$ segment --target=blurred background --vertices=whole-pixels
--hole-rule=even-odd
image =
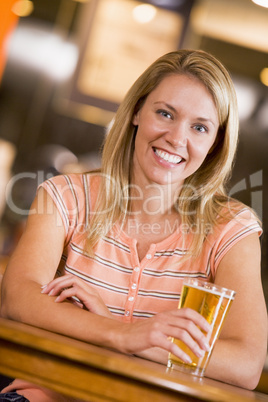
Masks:
[[[268,0],[263,0],[265,7],[248,0],[152,0],[144,2],[127,0],[0,0],[0,224],[0,255],[5,259],[12,251],[21,233],[27,213],[39,183],[58,173],[85,171],[100,166],[100,149],[106,129],[126,91],[145,68],[159,56],[169,51],[184,47],[202,49],[210,52],[222,61],[232,75],[238,96],[241,127],[239,149],[228,193],[255,209],[263,222],[264,230],[262,238],[262,274],[266,299],[268,301],[268,243],[267,239],[268,221],[267,203],[268,141]]]

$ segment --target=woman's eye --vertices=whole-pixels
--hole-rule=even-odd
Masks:
[[[159,114],[169,119],[172,119],[172,114],[165,110],[157,110],[157,114]]]
[[[200,125],[196,125],[195,124],[194,129],[201,133],[205,133],[209,131],[208,130],[206,126]]]

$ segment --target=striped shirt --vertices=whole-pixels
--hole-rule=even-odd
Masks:
[[[261,228],[249,208],[243,206],[229,221],[219,224],[208,234],[201,253],[196,259],[190,258],[181,262],[189,246],[183,237],[179,227],[164,240],[156,244],[151,244],[145,257],[140,262],[136,247],[137,241],[123,232],[117,224],[96,246],[94,256],[90,256],[84,249],[84,236],[86,225],[90,217],[90,211],[94,211],[94,207],[100,180],[100,176],[96,174],[71,174],[57,176],[41,184],[53,199],[61,216],[65,229],[66,236],[60,271],[60,275],[71,274],[82,279],[91,286],[95,287],[111,312],[120,320],[127,322],[150,317],[159,312],[177,307],[179,302],[183,279],[187,277],[200,278],[204,280],[213,281],[220,262],[229,249],[241,239],[254,232],[261,234]]]

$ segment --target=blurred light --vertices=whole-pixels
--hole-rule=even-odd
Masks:
[[[266,53],[268,52],[268,25],[267,10],[256,6],[248,0],[224,1],[226,0],[207,0],[198,2],[191,14],[191,25],[195,33],[202,37],[211,38],[236,45]],[[246,3],[244,7],[242,6],[243,2]]]
[[[257,115],[258,121],[259,123],[262,128],[267,130],[268,128],[268,117],[267,119],[268,113],[268,98],[266,98],[262,103],[260,106],[258,113],[258,117]]]
[[[254,84],[249,81],[245,81],[236,77],[233,79],[236,92],[238,105],[239,115],[239,119],[242,121],[249,119],[255,110],[259,99],[259,93]]]
[[[72,153],[69,149],[59,146],[55,145],[53,150],[54,152],[54,165],[55,169],[59,172],[63,172],[66,168],[66,166],[70,164],[74,166],[78,161],[76,155]]]
[[[35,149],[34,154],[31,158],[31,166],[38,170],[40,169],[49,170],[53,168],[59,172],[61,172],[65,169],[65,165],[77,163],[77,156],[66,147],[61,145],[55,144],[46,144]]]
[[[268,86],[268,68],[263,68],[260,74],[260,79],[262,83],[266,86]]]
[[[16,153],[16,146],[11,143],[5,140],[1,139],[0,140],[0,218],[4,212],[6,204],[6,200],[5,195],[6,187],[11,177],[11,171],[14,159],[15,159]]]
[[[157,9],[153,6],[148,4],[142,4],[138,6],[136,6],[133,10],[133,16],[135,20],[139,23],[144,24],[142,23],[147,23],[153,20],[156,14]]]
[[[10,60],[43,73],[56,80],[60,81],[69,78],[75,69],[78,58],[78,51],[77,46],[69,42],[64,41],[60,36],[43,29],[26,26],[18,26],[9,43],[8,55]]]
[[[268,8],[268,0],[252,0],[253,2],[254,3],[258,5],[263,7]]]
[[[14,145],[8,141],[1,139],[0,140],[0,174],[7,170],[11,169],[14,158],[15,158],[16,150]]]
[[[13,6],[12,7],[12,12],[16,15],[20,17],[24,17],[29,16],[32,12],[34,8],[32,1],[28,0],[20,0],[16,2],[15,2]]]

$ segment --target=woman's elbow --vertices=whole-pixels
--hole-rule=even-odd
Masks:
[[[264,365],[264,361],[266,356],[266,352],[264,357],[251,357],[251,359],[241,367],[241,371],[237,372],[236,379],[236,385],[242,388],[248,389],[249,390],[253,390],[258,386],[263,369]]]
[[[1,295],[0,316],[3,318],[18,320],[18,318],[16,312],[16,306],[20,305],[19,304],[18,301],[18,297],[15,296],[17,295],[12,296],[12,293],[8,292],[6,288],[2,287]]]
[[[11,317],[10,316],[9,310],[8,308],[8,304],[6,299],[7,298],[2,295],[1,294],[1,299],[0,312],[0,316],[3,318],[13,318]]]
[[[248,373],[248,375],[241,376],[239,383],[237,384],[238,386],[249,390],[253,390],[258,386],[262,372],[262,369],[255,372]]]

